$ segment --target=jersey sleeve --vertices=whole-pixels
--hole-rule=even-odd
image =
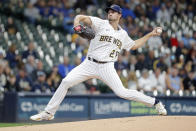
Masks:
[[[92,26],[91,26],[96,33],[100,31],[100,28],[103,24],[104,20],[101,19],[97,17],[89,16],[92,22]]]
[[[123,49],[127,50],[127,51],[131,49],[135,44],[135,41],[130,38],[127,33],[128,32],[126,32],[124,40],[124,44]]]

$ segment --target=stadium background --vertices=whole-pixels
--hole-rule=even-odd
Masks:
[[[83,14],[97,16],[106,19],[106,14],[104,8],[114,3],[120,5],[123,9],[123,17],[120,22],[121,26],[126,30],[132,39],[136,39],[141,37],[153,29],[153,27],[159,26],[163,27],[163,32],[161,36],[152,38],[147,42],[145,46],[135,51],[125,52],[124,50],[120,55],[118,60],[114,65],[125,87],[131,89],[136,89],[150,95],[160,97],[166,105],[168,110],[173,106],[178,115],[196,115],[196,109],[195,95],[196,85],[196,18],[195,14],[196,0],[154,0],[156,1],[138,0],[133,1],[125,0],[106,1],[96,0],[76,0],[74,1],[68,0],[0,0],[0,27],[1,31],[0,36],[0,107],[0,121],[17,121],[18,117],[25,121],[31,114],[36,113],[42,109],[58,86],[60,81],[70,71],[84,60],[88,48],[89,42],[73,33],[72,29],[73,25],[74,16],[78,14]],[[134,111],[141,109],[141,113],[136,115],[150,115],[155,114],[153,110],[144,111],[143,106],[116,98],[105,84],[98,80],[92,79],[78,85],[70,89],[68,102],[69,104],[61,108],[64,112],[58,115],[63,116],[68,118],[75,115],[77,120],[82,113],[81,112],[75,113],[71,108],[73,104],[78,105],[78,111],[85,108],[86,114],[85,119],[89,119],[89,112],[93,112],[94,107],[93,104],[97,102],[97,107],[108,107],[109,116],[103,114],[100,117],[95,114],[90,115],[90,119],[94,119],[106,117],[118,117],[134,115],[131,112],[132,106],[136,107]],[[29,101],[33,107],[34,111],[25,112],[29,107]],[[26,108],[22,110],[22,104],[23,100],[27,102]],[[120,106],[125,107],[121,109],[117,108]],[[71,113],[71,116],[68,117],[66,115]],[[89,101],[93,105],[88,105]],[[113,102],[119,101],[118,104]]]

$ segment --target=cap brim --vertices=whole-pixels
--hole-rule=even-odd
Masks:
[[[120,13],[120,12],[110,7],[107,7],[105,10],[105,11],[107,14],[109,10],[112,10],[116,12]]]

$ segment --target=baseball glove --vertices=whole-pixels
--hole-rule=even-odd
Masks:
[[[78,26],[73,27],[75,33],[79,35],[84,38],[89,40],[94,39],[95,35],[95,34],[94,30],[89,27],[81,25],[76,25]]]

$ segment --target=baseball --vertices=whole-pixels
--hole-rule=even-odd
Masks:
[[[162,33],[162,29],[158,28],[157,31],[157,33]]]

